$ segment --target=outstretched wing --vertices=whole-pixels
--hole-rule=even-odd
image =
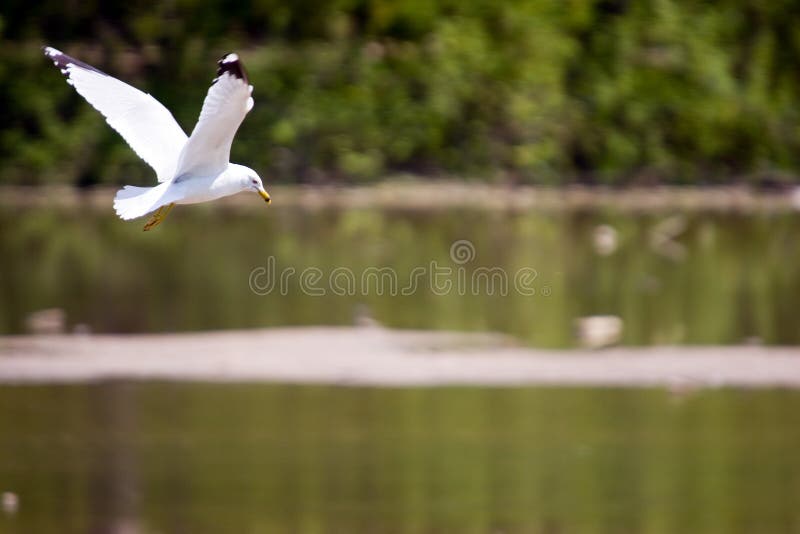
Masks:
[[[253,107],[252,91],[253,87],[249,84],[246,72],[237,54],[228,53],[219,60],[217,74],[205,98],[198,122],[194,129],[181,154],[176,174],[178,180],[195,176],[211,176],[222,172],[228,165],[233,138],[245,116]]]
[[[44,52],[65,75],[68,83],[96,109],[105,117],[108,124],[120,134],[134,151],[141,158],[154,169],[160,182],[171,179],[175,173],[180,152],[186,143],[187,137],[170,112],[153,97],[51,47],[44,47]]]

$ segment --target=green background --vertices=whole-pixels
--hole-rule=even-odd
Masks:
[[[53,45],[155,95],[171,110],[187,132],[192,129],[219,56],[233,49],[241,54],[250,72],[256,104],[234,144],[232,158],[256,169],[270,182],[347,182],[375,180],[389,174],[445,175],[506,182],[707,183],[742,181],[773,184],[793,180],[800,165],[798,106],[800,87],[800,6],[792,1],[591,0],[495,1],[426,0],[228,1],[29,2],[10,0],[0,6],[0,184],[38,184],[151,183],[151,173],[42,56],[40,46]]]

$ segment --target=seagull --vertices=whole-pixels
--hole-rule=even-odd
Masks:
[[[250,168],[229,161],[231,145],[237,129],[254,104],[247,74],[237,54],[229,52],[218,61],[217,75],[206,95],[197,124],[188,138],[166,107],[151,96],[111,76],[52,47],[43,47],[44,53],[66,77],[68,83],[97,110],[104,116],[108,124],[120,134],[137,155],[154,169],[159,185],[152,187],[125,186],[117,192],[114,201],[115,212],[122,220],[130,220],[155,212],[143,228],[147,231],[160,224],[175,205],[205,202],[244,191],[256,191],[268,204],[271,200],[258,174]]]

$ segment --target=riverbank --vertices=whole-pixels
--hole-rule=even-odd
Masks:
[[[78,383],[118,379],[225,382],[263,382],[379,386],[481,385],[490,386],[540,385],[544,386],[665,387],[678,391],[709,387],[800,387],[800,349],[741,346],[612,348],[599,351],[582,350],[554,351],[517,347],[510,339],[499,335],[387,330],[375,327],[308,327],[178,334],[122,336],[114,335],[16,336],[0,338],[0,383]]]
[[[441,210],[453,208],[556,211],[608,209],[633,213],[652,213],[677,211],[752,212],[797,211],[800,207],[800,190],[762,190],[744,186],[687,187],[667,186],[623,188],[576,186],[557,187],[496,185],[475,182],[428,180],[401,177],[371,185],[347,186],[270,185],[267,179],[266,185],[273,199],[273,207],[333,208],[350,209],[360,208]],[[117,187],[102,187],[83,189],[63,186],[29,187],[0,186],[0,205],[27,207],[46,207],[109,210]],[[252,195],[241,194],[216,201],[213,205],[218,208],[236,208],[263,209],[263,203],[254,202]]]

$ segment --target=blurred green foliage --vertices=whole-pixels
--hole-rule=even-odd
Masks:
[[[800,169],[800,5],[790,1],[727,0],[711,3],[683,0],[506,0],[326,0],[229,2],[186,0],[164,3],[145,1],[28,2],[9,0],[0,9],[0,183],[150,183],[151,172],[71,89],[41,55],[40,45],[51,44],[157,96],[189,132],[194,124],[217,57],[232,49],[243,56],[255,88],[256,107],[243,126],[231,156],[257,169],[271,182],[371,181],[388,173],[455,174],[494,180],[546,183],[660,181],[690,183],[771,177],[786,181]]]

